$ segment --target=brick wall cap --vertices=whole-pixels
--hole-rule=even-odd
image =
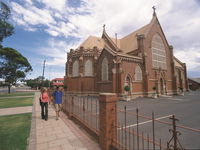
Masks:
[[[102,95],[106,95],[110,96],[111,95],[116,96],[116,93],[102,93],[98,94],[101,96]]]

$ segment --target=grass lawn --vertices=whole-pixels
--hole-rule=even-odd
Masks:
[[[3,108],[17,107],[26,106],[32,106],[32,103],[33,97],[14,97],[12,98],[0,98],[0,109]]]
[[[1,93],[0,98],[3,97],[7,97],[20,96],[33,96],[34,94],[34,92],[16,92],[14,93],[6,94],[2,94]]]
[[[27,139],[29,136],[31,121],[31,113],[27,113],[25,114],[21,114],[5,116],[1,116],[0,119],[0,150],[26,150],[27,144]]]

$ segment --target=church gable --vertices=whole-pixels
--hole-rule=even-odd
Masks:
[[[104,27],[102,37],[103,41],[104,39],[105,45],[106,45],[110,48],[115,51],[120,51],[120,50],[117,46],[118,44],[113,42],[115,41],[109,37],[105,30],[105,25]]]
[[[149,27],[146,33],[145,39],[146,37],[146,39],[151,41],[153,40],[153,36],[156,34],[157,34],[161,37],[163,41],[167,48],[168,46],[169,48],[169,45],[166,37],[160,24],[155,12],[154,11],[153,17],[149,25]]]

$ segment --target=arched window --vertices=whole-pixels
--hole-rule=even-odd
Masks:
[[[158,34],[156,34],[153,36],[152,43],[152,66],[155,68],[159,68],[166,69],[166,53],[165,49],[164,44],[161,38]]]
[[[101,67],[101,77],[102,81],[107,81],[108,79],[108,61],[106,57],[105,57],[102,62]]]
[[[79,62],[77,60],[73,63],[72,70],[72,76],[75,77],[79,76]]]
[[[141,81],[142,79],[142,72],[141,68],[137,65],[135,69],[135,80]]]
[[[84,75],[87,76],[92,76],[93,74],[93,68],[92,61],[88,59],[85,63],[84,70],[85,68]]]

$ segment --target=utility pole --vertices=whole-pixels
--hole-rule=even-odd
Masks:
[[[50,77],[51,67],[49,67],[49,88],[50,86]]]
[[[46,60],[44,60],[43,68],[42,79],[42,87],[43,85],[44,76],[45,68],[45,64]]]

